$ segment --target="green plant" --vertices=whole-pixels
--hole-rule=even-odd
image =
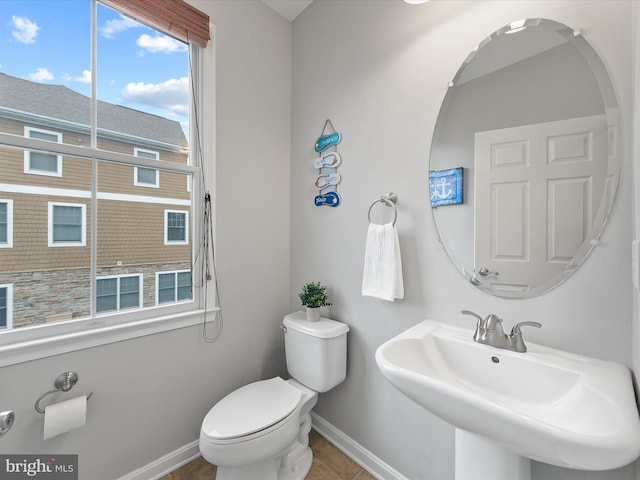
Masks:
[[[328,296],[326,292],[326,286],[324,286],[319,282],[311,282],[304,285],[301,293],[298,295],[301,301],[303,306],[314,308],[331,305],[328,301]]]

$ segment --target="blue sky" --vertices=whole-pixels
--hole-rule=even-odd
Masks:
[[[186,125],[188,118],[188,54],[186,45],[130,19],[98,3],[97,16],[98,39],[97,94],[99,99],[166,117]],[[90,48],[91,0],[0,0],[0,72],[28,80],[51,84],[60,84],[86,95],[90,95]]]

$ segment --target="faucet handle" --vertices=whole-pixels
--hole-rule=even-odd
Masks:
[[[474,341],[478,342],[482,334],[482,326],[483,320],[481,316],[474,312],[467,310],[462,310],[461,313],[465,315],[470,315],[476,318],[477,320],[476,327],[473,336]]]
[[[542,326],[541,323],[537,322],[525,321],[526,322],[521,322],[514,325],[509,336],[509,342],[512,350],[518,352],[523,353],[527,351],[527,348],[522,337],[521,326],[533,326],[539,328]]]
[[[472,311],[466,310],[461,310],[461,313],[465,315],[470,315],[476,318],[480,324],[482,321],[482,317],[476,313]]]
[[[512,327],[511,334],[512,335],[520,335],[522,334],[521,329],[522,326],[531,326],[539,328],[542,327],[542,324],[538,322],[528,321],[523,321],[525,322],[520,322],[516,324]]]

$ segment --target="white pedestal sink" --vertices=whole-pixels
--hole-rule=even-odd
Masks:
[[[531,463],[530,459],[517,454],[500,446],[495,442],[484,437],[456,428],[455,433],[455,480],[531,480]]]
[[[621,467],[633,461],[640,453],[640,423],[629,369],[621,365],[528,343],[528,352],[517,353],[477,343],[472,340],[472,331],[429,320],[425,320],[381,345],[376,352],[376,361],[382,373],[396,388],[431,412],[457,427],[456,469],[464,474],[464,455],[475,464],[475,478],[503,478],[494,476],[481,476],[479,459],[473,460],[474,451],[486,447],[505,465],[511,461],[515,469],[504,479],[527,479],[528,458],[567,468],[587,470],[605,470]],[[514,476],[518,469],[522,470],[521,476]]]

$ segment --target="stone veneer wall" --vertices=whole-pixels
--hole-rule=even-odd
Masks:
[[[0,274],[0,285],[13,284],[13,328],[56,322],[90,316],[90,268],[69,269],[28,272],[17,272]],[[167,272],[177,270],[187,270],[191,267],[188,262],[155,264],[113,267],[98,267],[97,276],[143,274],[143,306],[148,307],[156,305],[156,272]]]

